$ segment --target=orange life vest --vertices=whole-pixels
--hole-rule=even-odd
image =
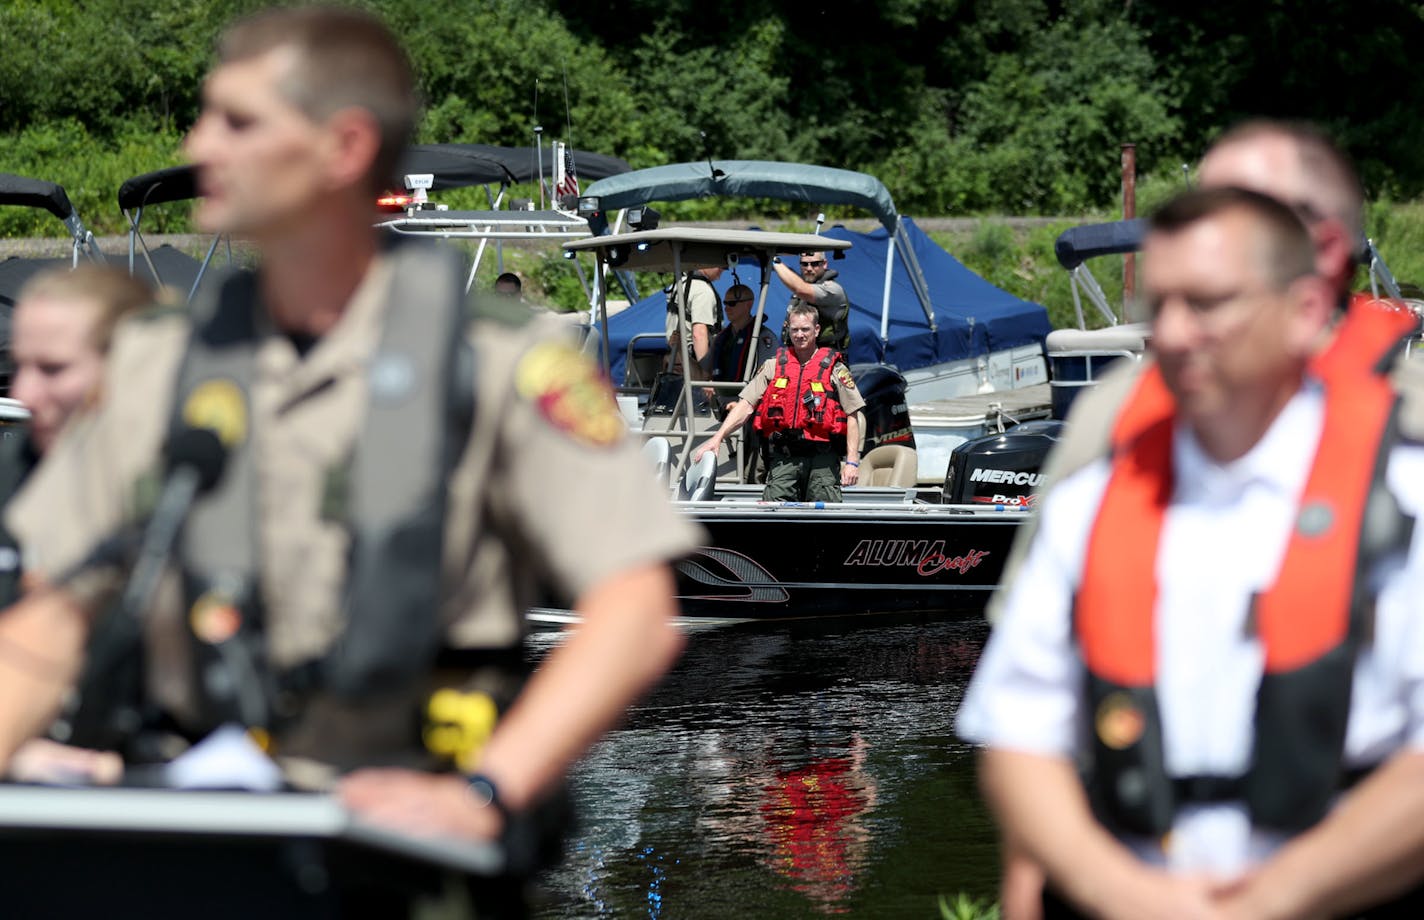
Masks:
[[[1081,582],[1074,604],[1074,628],[1085,664],[1092,735],[1087,791],[1102,821],[1116,829],[1152,835],[1166,833],[1181,801],[1244,800],[1256,824],[1292,832],[1312,825],[1324,814],[1343,777],[1341,765],[1356,647],[1368,628],[1373,599],[1357,574],[1398,543],[1361,539],[1378,528],[1364,528],[1365,514],[1399,513],[1383,484],[1397,396],[1382,373],[1393,350],[1418,322],[1383,303],[1354,303],[1329,347],[1312,361],[1311,372],[1324,383],[1324,424],[1277,581],[1253,599],[1251,622],[1265,649],[1265,672],[1258,692],[1252,762],[1244,777],[1168,778],[1155,690],[1156,559],[1164,518],[1172,494],[1171,443],[1176,407],[1156,367],[1144,374],[1118,416],[1112,435],[1111,473],[1089,539]]]
[[[800,430],[803,439],[829,443],[830,437],[845,434],[847,417],[834,391],[832,370],[836,364],[836,351],[824,347],[816,350],[803,365],[789,348],[779,348],[776,358],[776,373],[759,402],[754,422],[755,429],[764,434]]]

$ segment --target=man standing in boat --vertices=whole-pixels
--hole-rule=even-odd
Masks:
[[[1043,503],[1039,525],[959,714],[960,735],[985,746],[982,785],[1012,850],[1048,874],[1047,916],[1336,916],[1393,902],[1424,874],[1416,856],[1424,841],[1424,608],[1416,587],[1424,577],[1424,540],[1410,524],[1424,509],[1424,404],[1406,392],[1402,410],[1380,362],[1413,323],[1390,309],[1352,311],[1327,354],[1319,352],[1337,301],[1331,283],[1316,274],[1312,236],[1290,207],[1256,193],[1227,188],[1186,193],[1155,214],[1143,250],[1143,288],[1151,310],[1155,364],[1138,379],[1112,424],[1113,451],[1065,477]]]
[[[716,382],[743,382],[750,368],[760,366],[775,355],[777,348],[775,336],[764,326],[758,331],[754,346],[752,336],[754,320],[752,307],[756,296],[749,286],[739,283],[730,287],[722,301],[727,324],[714,338],[711,355],[711,377]],[[741,430],[748,447],[744,452],[744,476],[747,481],[760,481],[762,475],[759,467],[760,451],[755,428],[747,422]],[[729,390],[711,390],[708,397],[713,400],[719,419],[736,404]]]
[[[823,252],[807,252],[800,256],[799,275],[786,266],[779,257],[773,259],[772,265],[779,279],[792,293],[791,307],[801,302],[816,308],[820,330],[816,345],[836,349],[843,357],[849,353],[849,301],[844,289],[835,279],[836,272],[828,270],[827,254]]]
[[[708,362],[713,337],[721,327],[721,314],[718,294],[714,285],[724,270],[720,267],[707,267],[686,273],[674,282],[667,295],[666,336],[669,348],[668,370],[679,375],[690,362],[692,370],[687,373],[690,380],[708,379]],[[682,331],[684,318],[689,332],[690,340],[683,348]]]
[[[567,769],[672,663],[681,648],[669,560],[696,546],[696,530],[676,516],[643,472],[606,383],[556,323],[500,298],[482,298],[467,312],[463,259],[454,250],[385,241],[371,225],[372,201],[405,150],[417,115],[414,75],[397,40],[381,21],[361,11],[315,7],[271,10],[239,21],[223,34],[186,149],[197,168],[199,226],[251,240],[262,257],[258,270],[233,277],[189,318],[165,313],[119,327],[103,401],[78,437],[60,442],[9,509],[7,521],[30,556],[39,586],[0,617],[0,643],[16,655],[0,666],[0,763],[49,723],[81,668],[94,620],[125,584],[128,567],[90,550],[154,514],[155,497],[217,472],[226,450],[226,471],[185,517],[170,568],[142,614],[148,672],[140,711],[161,713],[152,754],[234,724],[277,757],[289,783],[336,790],[368,822],[410,834],[491,841],[520,826],[553,798]],[[541,585],[568,596],[582,623],[531,678],[521,662],[524,615]],[[532,853],[510,851],[517,869],[528,870]]]
[[[759,366],[774,355],[777,348],[774,335],[765,326],[760,329],[754,347],[752,341],[754,292],[748,285],[736,284],[729,288],[723,300],[723,305],[727,324],[713,339],[710,377],[715,381],[726,382],[743,380],[749,367]]]
[[[841,485],[856,485],[859,466],[862,398],[849,371],[832,348],[816,345],[820,328],[815,307],[800,302],[788,310],[787,324],[792,347],[779,349],[776,356],[766,361],[740,394],[716,433],[692,454],[695,463],[706,453],[717,451],[724,439],[755,414],[755,427],[765,441],[768,454],[768,476],[762,499],[769,501],[842,501]],[[846,447],[843,461],[840,443],[842,437]]]

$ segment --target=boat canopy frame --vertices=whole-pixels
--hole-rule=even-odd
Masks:
[[[10,205],[45,210],[62,221],[68,230],[71,242],[71,266],[77,266],[82,258],[87,257],[95,261],[104,261],[93,233],[86,227],[63,187],[56,183],[30,178],[8,173],[0,173],[0,205]]]
[[[153,171],[130,178],[121,185],[117,196],[120,209],[128,225],[127,264],[130,275],[135,274],[137,259],[140,253],[156,282],[161,285],[165,282],[153,258],[152,249],[142,234],[141,223],[144,212],[151,206],[197,199],[200,195],[197,183],[196,168],[189,163]],[[227,265],[231,266],[234,262],[230,236],[214,233],[185,297],[185,303],[192,301],[220,246],[226,244]]]
[[[642,206],[655,201],[677,201],[716,197],[764,198],[818,205],[856,206],[873,214],[890,236],[880,314],[882,343],[888,343],[893,257],[897,252],[932,332],[938,329],[927,282],[889,191],[879,179],[862,172],[815,165],[753,160],[711,160],[654,167],[625,173],[596,181],[586,189],[580,201],[598,199],[587,208],[604,212]]]
[[[1084,295],[1110,324],[1116,325],[1122,321],[1116,314],[1101,287],[1085,263],[1090,259],[1106,255],[1134,253],[1140,251],[1149,224],[1145,217],[1084,225],[1067,229],[1055,240],[1054,251],[1060,264],[1070,275],[1073,298],[1079,329],[1086,329],[1082,300]],[[1371,237],[1361,234],[1356,258],[1359,263],[1367,268],[1372,296],[1403,299],[1397,282]]]
[[[762,268],[750,340],[756,341],[764,324],[771,261],[776,255],[816,251],[835,253],[851,248],[851,241],[810,234],[755,230],[731,230],[711,228],[670,226],[654,229],[602,235],[563,243],[564,250],[570,253],[593,252],[600,269],[595,275],[604,275],[604,270],[666,272],[680,278],[684,272],[703,268],[757,265]],[[669,429],[649,433],[683,440],[672,468],[674,488],[687,464],[692,450],[694,408],[693,387],[719,389],[742,388],[759,366],[755,361],[748,361],[741,381],[694,380],[685,373],[678,403]],[[606,288],[597,286],[597,318],[604,371],[608,372],[611,363]],[[692,342],[690,324],[685,311],[678,311],[681,341]],[[687,420],[686,431],[675,428],[682,417]],[[739,456],[736,465],[739,477],[745,467]]]
[[[1082,298],[1086,297],[1111,326],[1122,322],[1110,304],[1103,289],[1086,264],[1086,260],[1107,255],[1133,253],[1139,251],[1147,226],[1146,218],[1135,218],[1126,220],[1089,224],[1071,228],[1060,234],[1054,245],[1055,255],[1062,267],[1068,271],[1078,327],[1086,330]]]
[[[416,175],[429,176],[429,189],[440,190],[483,186],[489,207],[481,210],[413,209],[378,222],[378,226],[399,234],[447,239],[467,239],[479,241],[465,284],[466,293],[471,290],[490,241],[496,242],[497,267],[503,271],[503,242],[509,240],[564,240],[592,236],[588,221],[576,213],[555,208],[503,208],[508,190],[515,183],[544,181],[543,147],[503,147],[479,144],[451,143],[411,145],[405,152],[391,183],[407,187],[406,177]],[[631,171],[628,163],[616,157],[584,151],[567,150],[567,155],[584,177],[599,179]],[[591,306],[596,298],[597,278],[591,282],[581,264],[574,260],[579,279]],[[630,279],[620,277],[620,282],[626,289]],[[636,291],[628,288],[630,299],[635,298]]]

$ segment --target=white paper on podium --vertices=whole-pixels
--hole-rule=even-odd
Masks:
[[[278,791],[282,785],[282,771],[256,744],[240,726],[224,725],[167,765],[165,769],[166,784],[177,789],[240,789],[265,792]]]

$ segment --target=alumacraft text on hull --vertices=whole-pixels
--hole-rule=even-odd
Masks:
[[[719,481],[715,455],[708,454],[701,465],[688,468],[688,457],[705,432],[685,422],[691,416],[692,388],[684,384],[682,422],[657,431],[634,431],[649,441],[650,475],[665,475],[677,507],[707,528],[711,542],[678,564],[678,593],[684,616],[701,621],[763,621],[814,616],[845,616],[887,612],[923,611],[933,615],[977,612],[997,582],[1016,527],[1029,513],[1017,504],[943,503],[943,491],[907,485],[849,487],[841,505],[760,502],[761,486],[738,482],[741,466],[727,458]],[[745,283],[761,282],[754,322],[764,323],[770,259],[779,254],[846,249],[849,241],[805,234],[667,227],[568,242],[566,250],[595,252],[602,267],[679,273],[701,267],[736,265]],[[740,382],[717,385],[734,393]]]

